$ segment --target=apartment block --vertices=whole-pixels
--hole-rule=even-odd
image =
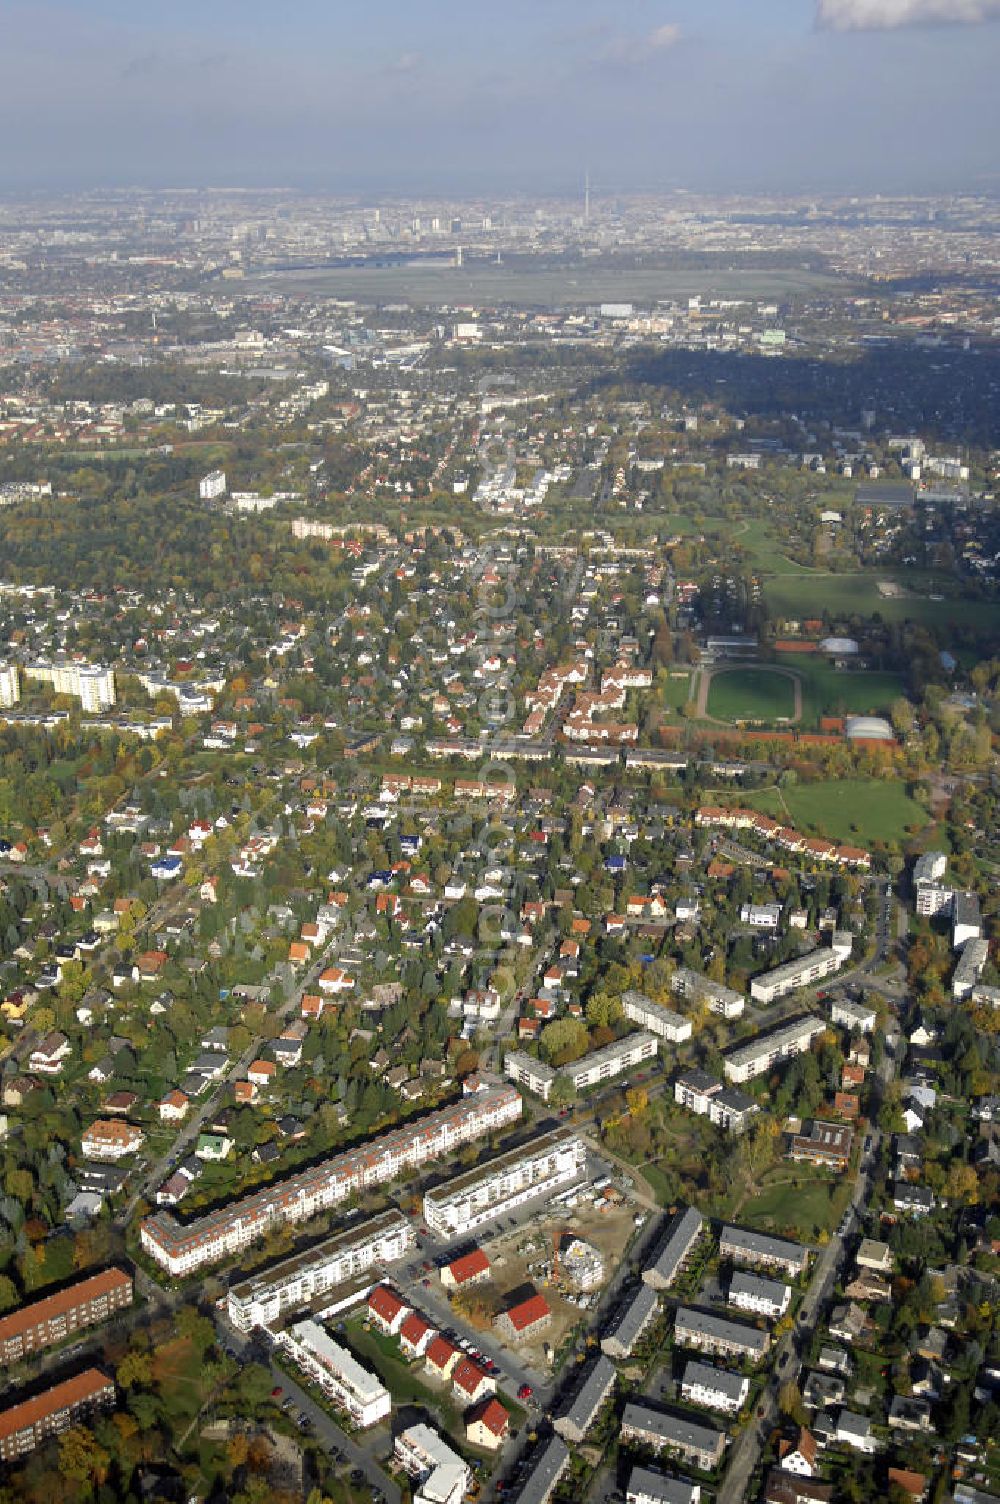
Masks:
[[[426,1225],[441,1237],[457,1237],[501,1216],[530,1199],[569,1183],[581,1174],[586,1160],[586,1148],[581,1138],[569,1129],[558,1129],[428,1191],[424,1197],[423,1208]]]
[[[393,1210],[337,1234],[307,1250],[284,1260],[230,1288],[227,1299],[229,1318],[241,1330],[270,1326],[288,1313],[301,1308],[323,1294],[346,1281],[368,1273],[375,1265],[393,1262],[402,1258],[413,1248],[415,1241],[412,1225],[397,1211]]]
[[[803,1015],[787,1022],[730,1051],[724,1059],[725,1074],[732,1082],[740,1084],[764,1073],[780,1062],[808,1050],[814,1040],[824,1032],[826,1025],[822,1020],[810,1015]]]
[[[761,1276],[737,1270],[731,1277],[727,1298],[729,1305],[743,1311],[775,1320],[783,1316],[788,1309],[791,1298],[791,1288],[784,1283]]]
[[[106,1320],[116,1312],[129,1306],[133,1297],[133,1280],[122,1270],[111,1268],[77,1282],[65,1290],[34,1302],[0,1318],[0,1362],[12,1364],[31,1354],[38,1352],[76,1333]]]
[[[633,1441],[657,1451],[666,1451],[707,1472],[712,1471],[722,1459],[726,1442],[726,1433],[693,1420],[688,1416],[677,1415],[656,1409],[644,1404],[631,1402],[624,1406],[619,1434],[625,1441]]]
[[[756,1362],[763,1358],[771,1344],[769,1334],[746,1324],[692,1309],[680,1307],[675,1314],[674,1332],[676,1345],[723,1357],[734,1357]]]
[[[289,1357],[321,1390],[334,1405],[346,1412],[355,1425],[362,1428],[370,1427],[390,1414],[391,1406],[390,1394],[376,1377],[361,1366],[352,1354],[331,1339],[321,1326],[311,1320],[304,1320],[284,1330],[278,1337],[279,1345]]]
[[[113,1403],[115,1398],[114,1382],[99,1369],[89,1368],[82,1373],[44,1390],[32,1398],[0,1411],[0,1461],[12,1462],[32,1452],[47,1440]]]
[[[142,1221],[140,1236],[143,1249],[173,1275],[182,1275],[241,1251],[276,1225],[304,1221],[362,1191],[379,1184],[520,1120],[523,1099],[511,1085],[476,1093],[403,1126],[184,1224],[167,1212],[158,1212]]]
[[[741,1410],[749,1394],[749,1378],[696,1360],[690,1360],[685,1364],[681,1381],[681,1397],[688,1403],[734,1415]]]
[[[630,990],[624,993],[621,1000],[625,1017],[659,1038],[672,1043],[681,1043],[692,1036],[692,1024],[690,1020],[662,1006],[638,991]]]
[[[569,1401],[562,1408],[553,1421],[553,1429],[568,1442],[582,1443],[595,1423],[598,1414],[613,1390],[616,1378],[616,1369],[607,1356],[601,1355],[593,1361],[576,1387]]]
[[[623,1360],[631,1356],[640,1337],[654,1319],[659,1309],[659,1302],[655,1292],[647,1283],[640,1283],[620,1305],[611,1317],[600,1343],[603,1352],[611,1358]]]
[[[853,941],[848,931],[834,931],[829,946],[816,949],[803,956],[791,960],[752,980],[750,988],[751,997],[754,1001],[766,1005],[781,997],[815,984],[838,971],[852,955]]]
[[[701,1504],[701,1486],[688,1480],[668,1476],[654,1469],[636,1466],[630,1472],[626,1489],[626,1504]]]
[[[414,1504],[460,1504],[472,1478],[468,1464],[426,1424],[417,1423],[398,1433],[394,1440],[393,1449],[395,1461],[415,1482],[413,1493]]]
[[[559,1074],[570,1080],[578,1091],[586,1090],[613,1078],[656,1056],[657,1052],[657,1039],[651,1032],[638,1032],[591,1052],[580,1060],[561,1068]]]
[[[654,1290],[661,1291],[669,1289],[683,1268],[686,1261],[701,1235],[704,1225],[702,1216],[696,1209],[689,1207],[682,1212],[677,1212],[669,1221],[653,1252],[652,1260],[642,1272],[642,1281]]]
[[[552,1067],[521,1051],[510,1051],[505,1054],[504,1063],[504,1073],[518,1086],[529,1091],[547,1102],[557,1071]]]
[[[719,1258],[732,1260],[734,1263],[781,1270],[793,1277],[804,1273],[808,1265],[809,1251],[805,1246],[794,1242],[731,1226],[724,1226],[720,1235]]]
[[[706,1007],[708,1011],[728,1019],[739,1017],[745,1009],[745,999],[742,994],[717,982],[689,968],[679,967],[673,974],[670,980],[671,989],[676,995]]]

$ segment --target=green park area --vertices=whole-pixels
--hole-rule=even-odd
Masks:
[[[897,779],[831,779],[799,784],[779,790],[751,791],[740,797],[743,802],[778,819],[789,820],[800,831],[851,844],[866,845],[877,842],[900,843],[929,823],[930,815],[908,792],[905,784]]]
[[[868,714],[887,714],[894,699],[905,693],[904,678],[899,674],[888,671],[862,671],[840,670],[820,655],[777,654],[777,663],[792,670],[799,676],[802,688],[802,730],[816,729],[821,716]]]
[[[691,685],[691,673],[673,670],[666,679],[663,698],[666,705],[674,711],[679,711],[689,700]]]
[[[732,1211],[742,1226],[811,1243],[823,1232],[831,1232],[843,1214],[851,1189],[851,1182],[846,1177],[833,1183],[826,1172],[808,1166],[796,1167],[783,1165],[770,1172],[759,1192]]]
[[[993,601],[960,599],[954,595],[954,579],[939,580],[929,576],[908,575],[901,582],[903,594],[885,597],[878,589],[879,582],[892,579],[892,575],[871,571],[829,573],[790,566],[785,562],[780,572],[764,576],[764,594],[773,617],[799,619],[828,613],[832,618],[878,617],[887,622],[899,623],[913,621],[947,635],[962,626],[984,629],[997,625],[1000,612]]]
[[[708,696],[707,710],[711,717],[722,720],[751,720],[771,723],[778,720],[790,720],[794,713],[794,684],[787,675],[775,672],[765,667],[744,667],[715,673],[712,678]]]

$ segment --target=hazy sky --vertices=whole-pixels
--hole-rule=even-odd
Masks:
[[[588,163],[597,192],[678,186],[697,188],[907,189],[1000,186],[1000,0],[309,0],[0,0],[0,187],[106,184],[297,184],[332,190],[575,190]]]

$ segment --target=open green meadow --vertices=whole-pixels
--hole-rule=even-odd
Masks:
[[[903,842],[913,833],[927,826],[930,817],[926,809],[910,796],[904,783],[895,779],[832,779],[800,784],[780,790],[747,791],[740,801],[777,819],[790,819],[797,830],[850,844],[867,845],[876,842]]]
[[[725,720],[755,720],[769,722],[791,718],[794,712],[794,685],[788,677],[763,667],[748,666],[714,673],[709,690],[707,708],[709,716]]]
[[[907,576],[899,581],[905,589],[914,593],[885,597],[878,591],[878,581],[893,578],[885,572],[827,573],[797,569],[767,576],[764,580],[764,594],[773,616],[797,619],[814,616],[824,611],[839,618],[879,616],[887,622],[913,621],[947,633],[963,625],[973,625],[981,629],[995,628],[1000,634],[1000,609],[995,602],[968,600],[944,593],[955,588],[956,581]],[[931,594],[941,594],[944,599],[932,600]]]

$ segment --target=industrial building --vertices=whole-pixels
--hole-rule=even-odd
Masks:
[[[523,1100],[513,1086],[502,1086],[470,1096],[246,1196],[184,1224],[167,1212],[158,1212],[141,1222],[140,1237],[143,1250],[173,1275],[182,1275],[241,1251],[276,1225],[303,1221],[367,1189],[520,1120]]]
[[[853,940],[849,932],[838,930],[833,932],[830,946],[815,949],[802,956],[788,961],[751,981],[750,992],[753,1001],[766,1005],[783,996],[813,985],[840,970],[852,954]]]
[[[230,1288],[228,1295],[228,1315],[234,1325],[243,1330],[271,1325],[288,1312],[299,1309],[327,1291],[372,1269],[374,1265],[400,1260],[414,1245],[414,1233],[408,1221],[395,1209],[329,1238],[307,1250],[284,1260]]]
[[[682,1212],[676,1213],[667,1226],[653,1253],[652,1262],[642,1271],[643,1282],[656,1291],[668,1290],[682,1269],[685,1262],[701,1235],[704,1224],[701,1215],[696,1209],[689,1207]]]
[[[624,992],[621,999],[624,1016],[644,1029],[664,1040],[673,1043],[680,1043],[692,1037],[692,1024],[690,1020],[668,1009],[635,989]]]
[[[804,1245],[727,1225],[723,1227],[720,1237],[719,1252],[720,1258],[754,1267],[777,1268],[794,1277],[804,1273],[808,1265],[809,1251]]]
[[[571,1182],[581,1174],[586,1160],[586,1148],[581,1138],[569,1129],[557,1129],[430,1190],[424,1195],[423,1208],[426,1225],[439,1236],[451,1238],[462,1236],[485,1223],[507,1214],[515,1207],[536,1196],[550,1192]]]
[[[347,1413],[353,1424],[361,1428],[370,1427],[391,1413],[391,1400],[389,1392],[376,1377],[361,1366],[352,1354],[331,1339],[320,1325],[307,1319],[285,1329],[278,1337],[278,1344],[295,1364],[317,1385],[333,1404]]]
[[[133,1297],[133,1279],[122,1270],[111,1268],[80,1281],[57,1293],[31,1303],[0,1318],[0,1362],[9,1365],[83,1330],[106,1320],[116,1312],[129,1306]]]
[[[785,1022],[778,1027],[730,1051],[724,1058],[725,1075],[734,1083],[743,1083],[771,1069],[775,1064],[808,1050],[814,1040],[824,1032],[826,1025],[822,1020],[810,1015],[803,1015]]]

